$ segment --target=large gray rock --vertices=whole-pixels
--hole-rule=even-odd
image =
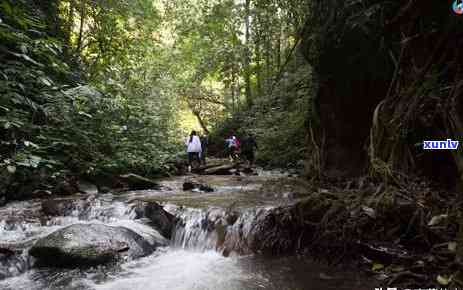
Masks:
[[[158,189],[160,188],[159,184],[152,180],[135,174],[129,173],[131,174],[121,175],[120,177],[121,181],[127,185],[130,190],[137,190],[154,189]]]
[[[79,192],[87,194],[96,194],[98,193],[98,189],[97,186],[91,183],[84,181],[79,181],[77,184],[79,191]]]
[[[165,237],[170,240],[172,232],[177,220],[175,216],[164,210],[164,208],[155,201],[137,201],[134,205],[136,216],[136,218],[147,218],[151,221],[151,225],[157,230]]]
[[[74,267],[85,266],[91,266],[109,263],[124,259],[133,259],[145,256],[150,254],[155,250],[155,246],[151,244],[140,235],[129,229],[122,227],[113,227],[100,224],[77,224],[58,230],[47,236],[38,240],[30,250],[29,253],[38,260],[39,265]]]
[[[183,183],[183,187],[182,187],[184,191],[190,191],[197,190],[205,192],[213,192],[214,190],[212,187],[206,184],[202,184],[191,181],[186,181]]]

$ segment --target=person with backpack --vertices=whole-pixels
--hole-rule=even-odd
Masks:
[[[188,159],[188,172],[191,172],[192,166],[196,160],[199,164],[200,162],[200,155],[202,151],[201,143],[200,139],[197,135],[196,131],[193,130],[190,135],[187,139],[185,143],[187,147]]]
[[[228,155],[231,161],[234,161],[236,158],[237,160],[239,149],[240,143],[238,139],[235,135],[231,135],[230,137],[225,140],[227,147]]]
[[[240,151],[241,143],[239,139],[235,136],[232,137],[234,142],[235,151],[238,152]]]
[[[241,152],[243,156],[249,164],[251,167],[254,163],[255,159],[255,150],[259,148],[258,147],[255,139],[253,135],[251,134],[247,134],[243,140],[241,146]]]

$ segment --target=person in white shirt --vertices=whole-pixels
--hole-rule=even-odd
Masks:
[[[188,171],[191,172],[191,167],[194,161],[196,161],[200,164],[200,155],[202,151],[201,143],[200,139],[197,135],[197,132],[193,130],[190,135],[187,139],[185,143],[187,147],[188,158],[188,162],[189,166],[188,167]]]
[[[225,139],[225,141],[227,145],[227,154],[231,162],[233,162],[238,156],[239,145],[239,141],[235,135],[231,135],[229,138]]]

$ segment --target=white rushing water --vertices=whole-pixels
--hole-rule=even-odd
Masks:
[[[325,289],[348,290],[357,290],[372,289],[372,287],[360,287],[364,284],[356,276],[348,272],[339,272],[338,278],[328,282],[320,278],[320,272],[327,273],[333,269],[310,263],[302,262],[295,258],[271,259],[248,256],[235,256],[225,257],[221,254],[218,242],[221,238],[214,227],[226,228],[225,233],[229,235],[229,244],[234,245],[241,243],[240,239],[249,232],[253,219],[270,207],[256,207],[250,208],[240,214],[232,225],[227,223],[227,210],[217,206],[211,206],[201,209],[187,208],[168,205],[165,209],[176,214],[183,222],[174,231],[170,247],[158,248],[152,255],[113,267],[99,267],[87,269],[32,268],[33,262],[26,252],[35,240],[63,227],[78,223],[101,223],[112,226],[123,226],[136,232],[152,242],[163,237],[144,219],[138,219],[133,206],[124,197],[108,194],[89,198],[84,207],[81,199],[76,199],[77,205],[64,216],[43,218],[40,201],[33,201],[12,203],[0,209],[0,246],[22,244],[24,251],[4,263],[0,252],[0,290],[7,290],[110,290],[252,290],[259,289],[282,290],[321,290]],[[224,184],[222,191],[229,195],[233,190],[233,186]],[[255,185],[251,184],[240,189],[255,189]],[[164,192],[148,194],[167,195]],[[133,198],[134,192],[126,195]]]
[[[101,285],[94,285],[95,289],[100,290],[108,290],[112,289],[123,290],[138,290],[155,289],[164,290],[227,289],[243,289],[244,286],[251,281],[255,282],[254,277],[250,273],[246,273],[240,266],[237,258],[226,258],[214,251],[199,252],[181,249],[170,249],[158,256],[149,257],[124,265],[124,274],[129,276],[122,278],[118,275],[109,281]]]

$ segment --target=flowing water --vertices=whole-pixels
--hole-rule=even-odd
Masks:
[[[261,185],[270,179],[281,178],[280,174],[261,172],[260,176],[250,177],[200,177],[215,188],[213,193],[184,192],[180,189],[185,177],[178,177],[163,182],[164,188],[160,190],[135,191],[117,195],[111,194],[69,197],[73,206],[60,216],[46,217],[41,213],[42,205],[40,200],[11,203],[0,209],[0,249],[9,249],[16,254],[7,256],[0,251],[0,289],[22,290],[41,289],[141,289],[145,290],[216,289],[227,290],[238,289],[306,289],[310,290],[331,289],[368,290],[373,288],[366,278],[353,269],[332,267],[295,257],[267,257],[251,255],[223,254],[219,245],[227,244],[232,248],[244,247],[241,243],[256,218],[273,207],[291,202],[290,198],[262,192]],[[63,227],[78,223],[99,223],[130,228],[149,240],[161,238],[159,233],[151,227],[146,219],[137,217],[134,204],[138,200],[155,200],[165,205],[165,209],[183,220],[175,228],[169,247],[159,248],[150,256],[113,266],[103,266],[86,269],[33,268],[34,259],[26,253],[35,240]],[[222,228],[222,236],[217,226],[227,219],[231,212],[238,213],[233,224]]]

